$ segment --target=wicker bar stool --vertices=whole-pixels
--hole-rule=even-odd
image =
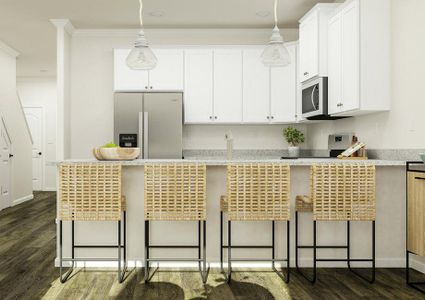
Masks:
[[[311,166],[311,196],[296,196],[296,211],[295,215],[296,229],[295,235],[296,251],[296,267],[300,274],[312,283],[316,281],[316,269],[317,262],[332,261],[338,261],[347,262],[349,270],[361,278],[371,283],[375,281],[375,219],[376,215],[375,206],[376,202],[375,189],[375,166],[363,164],[322,164]],[[372,221],[372,258],[358,259],[351,258],[350,253],[350,221]],[[347,221],[347,238],[346,245],[317,245],[317,221]],[[313,245],[299,245],[298,238],[298,214],[304,212],[313,212]],[[299,266],[299,249],[313,249],[313,273],[312,278],[306,275]],[[345,249],[347,254],[346,259],[317,258],[317,249]],[[372,274],[371,278],[367,278],[352,269],[351,262],[370,262],[372,265]]]
[[[289,204],[290,186],[290,169],[288,165],[284,164],[262,164],[243,163],[241,164],[229,164],[227,167],[227,195],[220,198],[220,251],[221,269],[226,278],[227,282],[231,282],[232,262],[236,261],[241,262],[257,261],[258,262],[272,262],[272,267],[285,282],[289,282],[290,262],[289,263],[290,243],[290,226],[289,222],[290,216]],[[231,238],[231,225],[233,221],[271,221],[272,225],[272,245],[233,245]],[[286,221],[287,225],[287,257],[283,259],[276,258],[275,253],[275,221]],[[271,259],[232,258],[232,248],[247,249],[271,249]],[[228,213],[228,244],[224,246],[223,239],[223,217],[224,213]],[[275,262],[287,262],[286,277],[277,271],[275,267]],[[227,260],[228,264],[227,273],[223,267],[223,251],[227,248],[228,255]]]
[[[173,261],[198,262],[200,272],[203,283],[207,280],[208,272],[206,261],[206,164],[194,164],[178,163],[170,164],[160,163],[158,164],[145,164],[144,201],[145,229],[145,282],[150,281],[150,262],[156,262]],[[198,245],[150,245],[150,221],[198,221]],[[163,248],[198,249],[198,258],[151,258],[149,250],[153,248]],[[201,237],[201,226],[202,230],[203,240]]]
[[[62,164],[59,168],[60,183],[59,212],[59,224],[60,228],[59,237],[59,247],[60,279],[63,284],[73,272],[75,262],[91,260],[94,261],[117,261],[118,265],[118,279],[121,284],[124,280],[127,266],[126,251],[126,211],[125,198],[122,194],[122,184],[121,179],[122,169],[121,165],[115,164]],[[75,244],[75,223],[82,221],[116,221],[118,224],[117,232],[118,236],[116,245],[91,245],[87,244],[81,245]],[[75,250],[82,248],[118,248],[118,258],[75,258]],[[63,221],[71,221],[71,240],[72,254],[71,258],[63,258],[62,250],[63,246]],[[62,270],[63,266],[63,262],[71,262],[72,264],[68,271],[64,275]],[[124,264],[122,268],[122,256],[123,255]],[[123,234],[123,244],[120,242]],[[123,222],[123,233],[121,229],[122,224]]]

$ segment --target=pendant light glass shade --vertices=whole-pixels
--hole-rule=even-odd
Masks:
[[[287,49],[284,45],[284,41],[281,35],[278,27],[277,8],[278,0],[274,0],[274,17],[275,25],[273,29],[271,37],[269,42],[262,54],[262,61],[265,66],[272,67],[280,67],[290,65],[291,61],[290,55]]]
[[[136,41],[134,47],[129,54],[126,60],[127,66],[132,69],[137,70],[149,70],[155,67],[157,63],[157,59],[153,52],[150,48],[144,34],[143,29],[139,33]]]
[[[270,67],[277,66],[286,66],[290,64],[291,60],[290,55],[287,49],[284,45],[283,39],[277,26],[275,26],[272,32],[272,35],[268,44],[261,55],[263,64]]]
[[[136,70],[149,70],[154,68],[157,63],[157,59],[153,52],[150,48],[145,36],[143,29],[141,29],[138,35],[133,48],[126,59],[126,63],[129,68]],[[139,0],[139,11],[140,27],[143,28],[143,5],[142,0]]]

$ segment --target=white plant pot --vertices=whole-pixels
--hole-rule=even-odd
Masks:
[[[288,156],[291,157],[299,157],[299,147],[297,146],[295,147],[288,147]]]

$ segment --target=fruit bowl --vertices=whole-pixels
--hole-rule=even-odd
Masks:
[[[97,160],[133,160],[137,158],[140,154],[140,148],[125,148],[117,147],[109,148],[102,147],[98,148],[94,148],[93,150],[93,154]]]

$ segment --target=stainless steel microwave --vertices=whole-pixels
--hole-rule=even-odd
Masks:
[[[309,119],[328,119],[328,77],[319,77],[318,78],[314,78],[306,82],[302,86],[302,117]]]

